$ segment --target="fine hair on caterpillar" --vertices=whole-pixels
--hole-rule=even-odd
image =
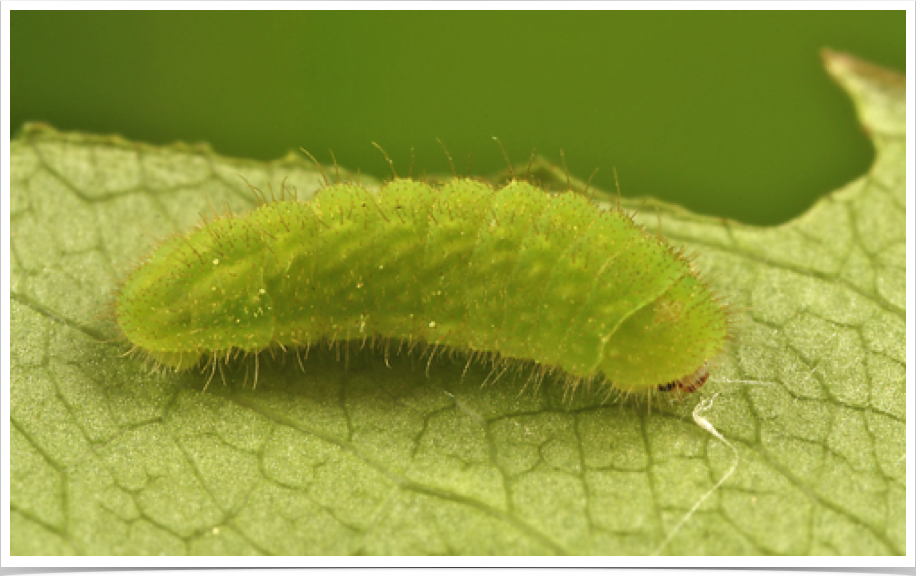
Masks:
[[[385,154],[394,178],[375,193],[354,182],[331,182],[316,160],[326,185],[305,203],[283,183],[278,198],[249,185],[262,204],[247,215],[219,214],[190,232],[162,242],[122,284],[116,303],[116,318],[122,333],[137,352],[164,368],[183,371],[200,365],[212,379],[223,363],[252,356],[256,383],[261,352],[295,354],[304,371],[301,353],[317,346],[374,348],[422,353],[429,361],[443,353],[490,365],[495,379],[512,368],[529,370],[528,380],[538,385],[548,375],[560,376],[571,393],[581,386],[599,385],[622,395],[668,392],[680,397],[701,387],[732,334],[730,310],[711,291],[684,252],[640,227],[620,208],[601,209],[585,195],[569,191],[552,195],[515,176],[504,187],[457,176],[439,186],[397,176],[392,160]]]

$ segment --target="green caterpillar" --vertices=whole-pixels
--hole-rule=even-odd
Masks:
[[[477,358],[529,360],[538,371],[564,371],[573,382],[598,379],[625,393],[657,390],[691,392],[707,381],[709,364],[722,351],[729,335],[729,314],[678,250],[640,228],[622,210],[602,210],[575,192],[550,195],[527,182],[513,181],[499,190],[478,181],[458,178],[438,188],[410,179],[394,179],[375,194],[352,182],[329,185],[307,203],[290,199],[268,202],[243,217],[226,215],[161,244],[124,282],[116,303],[117,323],[134,348],[165,367],[182,370],[272,348],[306,347],[320,343],[400,340],[463,351]]]

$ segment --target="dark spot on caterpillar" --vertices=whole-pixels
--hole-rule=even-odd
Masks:
[[[696,391],[703,386],[710,376],[706,365],[704,365],[696,372],[684,378],[666,383],[657,387],[660,392],[669,392],[676,389],[681,393],[688,394]]]

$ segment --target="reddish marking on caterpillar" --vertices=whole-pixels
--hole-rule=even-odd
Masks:
[[[664,392],[668,392],[676,389],[679,393],[686,394],[694,392],[703,386],[709,378],[708,366],[704,364],[698,371],[679,380],[673,381],[659,386],[658,390]]]

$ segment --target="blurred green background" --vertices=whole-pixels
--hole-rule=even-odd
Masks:
[[[379,142],[406,174],[414,146],[417,171],[448,172],[448,163],[434,138],[443,139],[463,173],[470,153],[473,174],[490,174],[504,168],[503,156],[490,137],[499,136],[513,162],[525,162],[533,148],[558,164],[562,148],[572,173],[585,179],[598,166],[596,183],[612,191],[615,166],[626,196],[651,195],[705,213],[757,224],[775,224],[802,213],[820,196],[866,171],[874,153],[857,125],[851,104],[823,71],[818,51],[826,46],[903,72],[905,65],[905,12],[818,11],[608,12],[146,12],[15,11],[11,16],[11,138],[26,121],[45,121],[60,129],[119,135],[156,144],[207,141],[221,154],[268,160],[302,146],[329,163],[331,148],[341,165],[381,177],[389,175],[387,163],[369,142]]]

